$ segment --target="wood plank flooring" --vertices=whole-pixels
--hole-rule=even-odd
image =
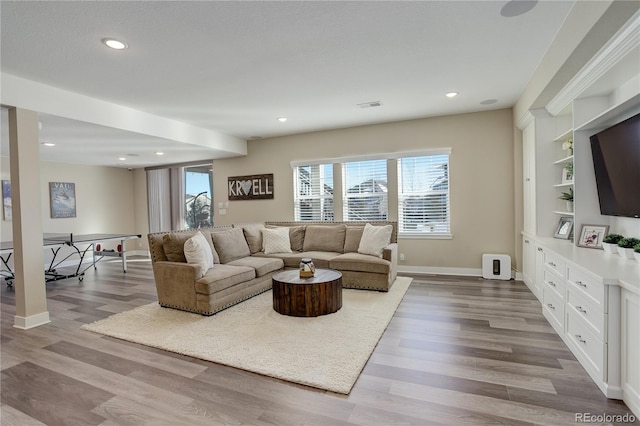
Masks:
[[[2,284],[0,291],[1,313],[1,425],[307,425],[576,425],[576,413],[620,415],[631,413],[623,402],[605,398],[541,314],[541,305],[522,282],[485,280],[473,277],[417,276],[349,396],[319,390],[79,330],[81,325],[157,300],[149,260],[141,258],[130,261],[127,274],[122,273],[118,261],[101,263],[96,271],[89,270],[83,282],[71,279],[48,283],[47,290],[51,324],[24,331],[13,328],[15,311],[14,290]]]

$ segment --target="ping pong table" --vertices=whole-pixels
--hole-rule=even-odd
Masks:
[[[50,248],[52,253],[52,258],[45,269],[45,282],[77,277],[82,281],[86,270],[92,267],[96,268],[96,264],[105,257],[120,257],[122,261],[123,272],[127,272],[125,241],[130,239],[141,238],[141,234],[90,234],[76,235],[72,233],[44,233],[43,238],[43,247]],[[0,242],[0,259],[2,263],[0,271],[1,276],[7,281],[7,285],[12,286],[15,275],[9,263],[14,249],[12,241]],[[62,273],[57,270],[60,264],[77,255],[78,265],[71,267],[72,273]],[[119,240],[118,250],[104,250],[99,243]],[[62,259],[57,258],[60,251],[65,246],[74,249]],[[87,266],[82,267],[86,255],[91,249],[93,255],[92,262]],[[87,244],[83,250],[77,246]]]

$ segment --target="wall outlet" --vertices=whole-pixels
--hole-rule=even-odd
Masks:
[[[400,261],[404,261],[405,260],[405,256],[404,253],[400,253],[399,255],[399,259]]]

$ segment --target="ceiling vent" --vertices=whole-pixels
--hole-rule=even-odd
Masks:
[[[370,101],[372,102],[368,102],[357,104],[358,107],[363,108],[378,107],[382,105],[380,101]]]

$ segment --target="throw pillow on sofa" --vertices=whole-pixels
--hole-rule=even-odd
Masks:
[[[277,227],[275,228],[266,228],[262,229],[264,248],[264,254],[283,253],[292,253],[291,246],[289,228],[285,227]]]
[[[184,243],[193,235],[189,234],[180,232],[175,233],[171,232],[163,235],[163,250],[168,261],[175,262],[180,262],[185,263],[186,259],[184,255]]]
[[[199,230],[194,236],[185,241],[184,246],[184,253],[187,263],[198,265],[200,269],[200,272],[198,278],[201,278],[208,270],[214,266],[212,251],[203,234]]]
[[[263,240],[262,231],[265,227],[264,224],[246,224],[242,226],[243,232],[251,253],[252,254],[256,253],[261,251],[263,247]]]
[[[303,251],[322,251],[344,253],[344,246],[346,230],[346,226],[342,224],[338,225],[309,225],[306,227],[303,247]]]
[[[366,223],[358,249],[358,253],[371,255],[379,257],[382,257],[383,250],[390,242],[391,234],[393,229],[392,225],[376,226]]]
[[[244,236],[242,228],[234,228],[230,230],[219,232],[213,232],[212,237],[215,250],[217,251],[220,258],[220,263],[225,264],[238,259],[250,256],[250,250]]]

